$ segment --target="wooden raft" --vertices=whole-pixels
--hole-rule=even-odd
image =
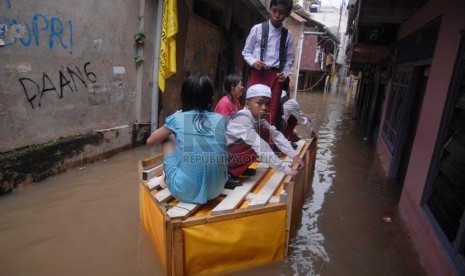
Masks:
[[[301,209],[311,186],[315,164],[317,137],[306,140],[301,140],[297,143],[299,155],[305,161],[305,166],[301,168],[293,167],[299,171],[296,176],[286,176],[281,172],[275,171],[266,164],[262,163],[255,163],[250,166],[256,169],[256,175],[245,178],[242,186],[238,186],[234,190],[224,189],[221,196],[203,205],[181,202],[173,198],[168,189],[165,182],[161,154],[155,156],[139,162],[139,171],[141,187],[144,191],[150,193],[156,212],[163,216],[163,222],[159,224],[160,237],[154,237],[162,240],[163,246],[159,255],[164,263],[167,275],[185,275],[184,253],[183,236],[180,230],[185,227],[218,221],[234,219],[275,210],[286,210],[286,220],[285,243],[283,257],[287,256],[289,239],[295,232],[300,223]],[[144,212],[141,208],[141,217],[148,214],[142,214]],[[285,161],[292,162],[286,157]]]

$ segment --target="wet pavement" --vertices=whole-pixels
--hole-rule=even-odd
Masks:
[[[354,118],[354,95],[347,91],[346,86],[341,86],[331,92],[316,91],[299,93],[297,97],[304,111],[312,116],[319,140],[315,172],[311,190],[304,205],[301,227],[291,241],[288,258],[283,262],[246,271],[234,273],[234,275],[410,275],[425,275],[397,210],[400,189],[385,179],[373,146],[363,139],[359,121]],[[0,199],[0,275],[162,275],[162,269],[151,243],[139,223],[137,161],[155,153],[159,149],[142,146],[130,151],[126,151],[106,160],[76,168],[21,189]],[[391,218],[391,222],[382,221],[385,216]]]

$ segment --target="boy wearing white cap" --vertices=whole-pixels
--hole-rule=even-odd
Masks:
[[[277,127],[289,141],[294,145],[293,142],[300,140],[294,132],[294,130],[298,122],[303,128],[311,137],[313,135],[312,120],[311,116],[306,114],[302,112],[299,104],[296,100],[291,98],[289,94],[289,78],[285,78],[287,79],[283,83],[283,89],[280,102],[281,106],[279,114],[281,117]]]
[[[267,163],[274,169],[290,175],[294,175],[298,172],[289,166],[290,164],[284,163],[273,151],[263,137],[270,137],[275,145],[285,154],[289,157],[293,159],[293,163],[297,163],[303,167],[303,162],[296,151],[292,147],[290,143],[276,127],[269,124],[263,117],[268,114],[271,97],[271,90],[268,86],[261,84],[255,84],[247,89],[245,107],[232,116],[227,125],[226,136],[228,147],[228,167],[229,177],[227,185],[229,188],[242,185],[238,177],[241,175],[254,175],[254,170],[248,168],[250,164],[257,160]]]

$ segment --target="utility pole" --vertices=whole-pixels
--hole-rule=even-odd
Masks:
[[[345,1],[343,1],[340,6],[339,15],[339,20],[338,27],[337,38],[340,39],[341,39],[340,33],[340,29],[342,14],[343,7],[345,6]]]

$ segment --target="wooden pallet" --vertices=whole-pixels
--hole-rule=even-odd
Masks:
[[[150,193],[153,200],[153,204],[164,217],[163,235],[166,240],[163,255],[165,259],[167,275],[184,275],[182,252],[175,253],[183,248],[180,234],[176,232],[179,228],[218,221],[237,218],[241,216],[258,214],[278,209],[286,209],[288,213],[286,221],[286,243],[283,256],[287,256],[287,249],[290,235],[295,231],[299,214],[295,214],[301,209],[313,173],[316,154],[316,137],[309,140],[299,140],[297,150],[306,163],[305,168],[298,168],[296,163],[293,167],[298,170],[298,174],[292,177],[271,169],[267,164],[257,163],[251,165],[257,170],[255,175],[244,179],[242,186],[238,186],[234,190],[224,189],[220,197],[204,205],[180,202],[171,195],[164,180],[163,167],[161,163],[162,159],[160,155],[141,161],[139,166],[140,174],[141,188]]]

